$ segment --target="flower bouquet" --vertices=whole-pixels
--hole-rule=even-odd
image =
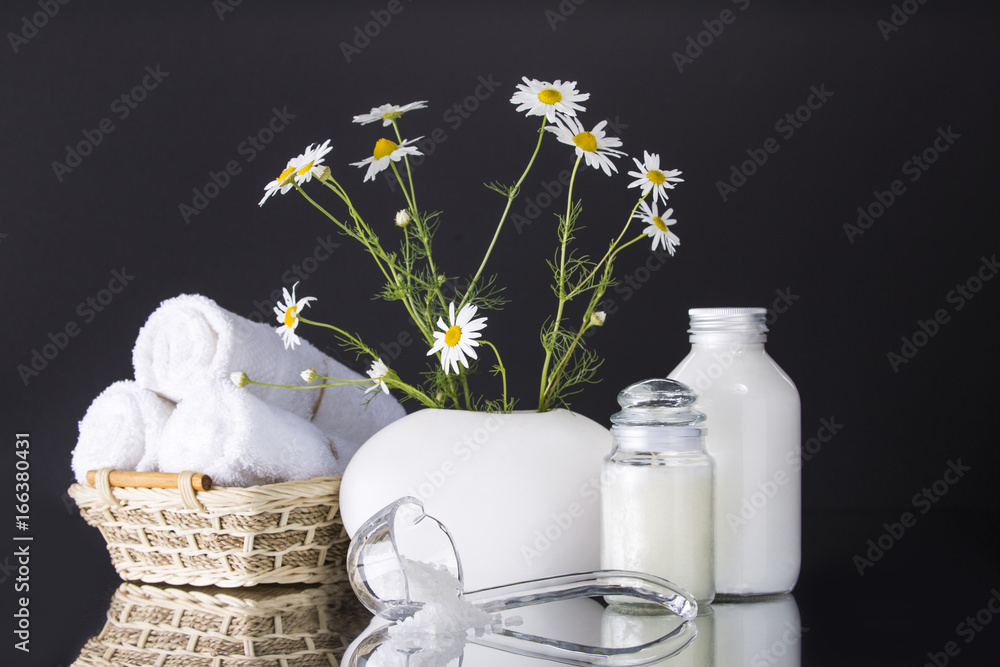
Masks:
[[[573,244],[582,208],[574,187],[581,167],[595,168],[610,177],[618,171],[615,161],[625,157],[621,140],[606,133],[607,120],[586,129],[578,117],[590,95],[578,91],[576,82],[543,82],[525,77],[510,100],[518,112],[542,118],[535,144],[522,174],[511,184],[491,183],[486,186],[505,200],[491,240],[474,275],[460,283],[445,271],[433,252],[435,234],[441,223],[440,214],[420,210],[409,157],[423,155],[416,144],[422,137],[404,140],[400,127],[403,116],[427,107],[425,100],[403,105],[385,104],[353,118],[361,126],[379,122],[392,133],[376,140],[372,155],[351,165],[365,169],[363,182],[374,180],[377,174],[390,168],[403,196],[403,207],[394,214],[378,214],[386,223],[370,223],[353,202],[341,180],[324,161],[332,149],[329,141],[312,145],[291,160],[275,179],[267,184],[260,206],[276,195],[297,191],[343,234],[358,243],[369,254],[385,280],[380,297],[400,303],[415,324],[433,362],[422,384],[404,380],[356,335],[341,326],[309,320],[302,314],[315,297],[297,297],[295,285],[274,310],[286,348],[300,343],[296,330],[300,323],[331,329],[342,346],[371,362],[367,379],[353,380],[322,376],[310,368],[301,374],[308,388],[349,384],[369,385],[365,393],[395,390],[426,407],[508,412],[516,405],[507,388],[507,368],[496,345],[484,336],[488,318],[480,313],[502,309],[506,300],[495,276],[484,273],[513,204],[547,137],[573,149],[576,156],[566,193],[564,211],[557,216],[555,254],[548,263],[552,273],[555,313],[543,323],[539,338],[544,354],[535,406],[540,413],[567,405],[567,398],[594,381],[601,361],[597,353],[586,347],[586,333],[605,322],[605,313],[598,309],[607,290],[612,285],[615,261],[624,250],[646,239],[673,255],[680,242],[673,230],[673,208],[666,208],[669,190],[682,180],[680,171],[660,169],[660,155],[644,151],[642,161],[634,157],[635,171],[629,172],[639,196],[603,255],[596,259],[578,251]],[[486,348],[495,362],[491,370],[499,379],[499,398],[486,399],[471,392],[469,380]],[[315,180],[337,209],[305,190]],[[267,384],[237,372],[232,376],[236,385]],[[398,238],[398,247],[390,247],[384,239],[392,231]]]

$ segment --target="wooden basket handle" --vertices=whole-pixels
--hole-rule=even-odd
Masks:
[[[167,489],[174,489],[179,488],[178,482],[181,475],[176,473],[140,472],[115,470],[110,473],[108,481],[112,487],[158,488]],[[191,486],[196,491],[209,491],[212,487],[211,478],[207,475],[196,473],[191,476]],[[97,471],[92,470],[87,472],[87,482],[92,485],[96,484]]]

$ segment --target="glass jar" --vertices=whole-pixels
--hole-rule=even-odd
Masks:
[[[620,393],[618,399],[622,410],[611,417],[613,449],[602,465],[601,486],[602,494],[601,569],[632,570],[660,576],[688,590],[700,604],[711,602],[715,595],[713,541],[714,462],[706,451],[703,437],[705,416],[691,407],[697,397],[687,386],[674,380],[652,379],[631,385]]]
[[[694,388],[699,394],[697,408],[706,414],[711,427],[706,436],[706,448],[717,463],[717,491],[715,502],[716,587],[719,595],[734,596],[773,594],[791,591],[797,581],[801,560],[800,399],[794,383],[764,350],[767,329],[764,308],[698,308],[689,310],[691,350],[669,376]]]

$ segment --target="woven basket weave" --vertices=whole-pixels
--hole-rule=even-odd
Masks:
[[[332,583],[346,580],[346,553],[349,541],[339,514],[340,476],[249,487],[219,487],[197,493],[190,487],[192,472],[181,473],[180,489],[112,488],[108,481],[110,469],[99,470],[95,486],[75,484],[68,491],[80,508],[83,518],[102,532],[115,568],[124,580],[179,585],[238,587],[269,583]]]
[[[228,590],[213,588],[172,588],[124,583],[114,593],[103,631],[87,642],[72,667],[336,667],[347,646],[370,619],[346,583],[316,586],[294,585],[264,585],[250,589]]]

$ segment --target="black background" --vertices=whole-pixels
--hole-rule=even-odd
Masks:
[[[277,197],[258,209],[263,186],[309,143],[334,140],[327,162],[369,220],[389,236],[400,201],[381,180],[362,184],[363,171],[347,165],[369,155],[382,126],[353,126],[350,118],[379,104],[429,100],[428,108],[403,118],[403,136],[446,135],[415,173],[421,207],[444,211],[437,255],[452,276],[473,274],[504,202],[481,184],[516,179],[532,149],[536,124],[508,104],[520,77],[573,80],[590,95],[584,125],[612,119],[630,155],[658,152],[665,168],[681,168],[686,182],[670,193],[682,247],[659,271],[645,271],[648,250],[637,247],[619,261],[615,275],[641,287],[609,292],[617,310],[590,342],[605,358],[601,382],[576,398],[572,408],[606,424],[619,389],[640,378],[668,373],[687,352],[687,307],[757,305],[772,308],[768,350],[798,384],[803,401],[803,441],[816,436],[823,418],[843,425],[804,465],[805,563],[797,594],[805,625],[804,664],[922,664],[950,640],[963,648],[950,664],[977,665],[977,655],[996,655],[1000,623],[995,620],[966,645],[955,626],[984,606],[1000,580],[996,434],[996,312],[1000,281],[974,282],[998,251],[996,227],[998,21],[993,3],[910,1],[906,23],[884,33],[895,7],[890,2],[612,2],[462,3],[400,0],[402,10],[364,42],[358,36],[387,3],[68,3],[26,30],[40,3],[6,1],[0,14],[3,160],[0,266],[5,298],[0,370],[6,515],[12,524],[14,433],[31,433],[32,651],[3,664],[67,666],[100,625],[115,578],[99,537],[66,503],[77,422],[103,387],[131,376],[131,348],[140,325],[164,298],[200,292],[241,316],[270,318],[269,298],[298,266],[308,268],[298,292],[318,297],[311,316],[355,330],[376,347],[396,340],[406,324],[397,305],[371,300],[379,285],[371,263],[345,240],[324,262],[303,263],[333,230],[298,196]],[[537,329],[554,305],[544,261],[555,250],[554,216],[562,201],[529,224],[507,226],[491,264],[512,303],[491,315],[487,336],[503,350],[514,393],[530,408],[540,362]],[[632,203],[625,158],[613,179],[588,168],[577,181],[584,200],[582,247],[598,253],[623,222]],[[569,148],[548,140],[513,209],[519,215],[572,160]],[[855,561],[905,510],[917,514],[916,525],[860,577]],[[772,136],[781,147],[724,201],[717,185]],[[241,169],[204,209],[186,221],[179,209],[232,159]],[[958,460],[971,469],[923,515],[912,500]],[[68,174],[52,168],[106,117],[115,128]],[[868,228],[852,237],[844,230],[898,178],[906,189]],[[268,124],[276,108],[295,116],[251,162],[239,145]],[[949,130],[958,137],[915,182],[902,166]],[[775,124],[807,102],[812,86],[832,93],[790,137]],[[168,74],[124,119],[116,100],[142,82],[148,67]],[[680,68],[675,58],[728,8],[736,18]],[[72,323],[80,332],[32,375],[32,358]],[[101,297],[116,270],[135,277],[98,312],[85,304]],[[11,571],[3,568],[3,645],[10,656]],[[426,352],[414,344],[393,363],[402,374],[420,372]],[[902,352],[905,338],[924,345],[895,369],[886,355]],[[304,330],[305,337],[350,364],[321,332]],[[945,313],[933,336],[915,335],[941,309]],[[487,99],[474,100],[481,78],[498,83]],[[464,102],[468,114],[457,127],[449,108]],[[966,284],[977,292],[966,300],[952,290]]]

